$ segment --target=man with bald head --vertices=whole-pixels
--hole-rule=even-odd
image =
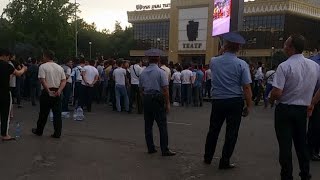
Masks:
[[[230,169],[235,167],[235,165],[230,163],[230,159],[233,153],[237,140],[242,115],[247,117],[252,107],[252,100],[251,102],[252,95],[250,83],[252,83],[248,64],[244,61],[236,57],[236,53],[239,51],[241,44],[245,44],[245,41],[243,37],[235,33],[229,33],[222,36],[225,41],[225,44],[220,52],[222,55],[212,58],[210,65],[212,76],[212,108],[209,131],[207,137],[205,148],[204,162],[207,164],[211,164],[215,151],[220,131],[225,120],[226,122],[226,136],[222,154],[220,161],[219,169]],[[246,102],[246,108],[245,108],[244,97]]]

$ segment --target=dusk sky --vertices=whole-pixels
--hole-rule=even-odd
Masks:
[[[149,5],[161,3],[162,4],[166,3],[170,3],[170,0],[122,0],[117,2],[114,0],[77,0],[78,3],[80,3],[80,8],[81,12],[80,17],[85,19],[89,23],[95,22],[99,30],[106,28],[113,31],[114,27],[115,21],[120,21],[123,27],[128,26],[127,17],[127,11],[135,10],[137,4]],[[11,0],[0,0],[0,13],[2,13],[3,9],[8,3]],[[74,2],[74,0],[69,1]]]

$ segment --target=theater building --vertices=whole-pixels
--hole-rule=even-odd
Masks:
[[[213,0],[171,0],[171,4],[141,6],[137,4],[137,10],[128,12],[128,21],[132,24],[134,31],[134,37],[137,43],[137,47],[130,52],[131,56],[143,56],[145,50],[152,48],[158,48],[164,50],[170,61],[179,62],[208,63],[210,59],[218,53],[219,45],[219,38],[212,36],[212,28]],[[305,52],[310,54],[316,46],[316,42],[320,39],[319,28],[320,30],[320,1],[316,0],[306,0],[302,1],[294,0],[252,0],[244,3],[244,15],[242,25],[240,31],[246,39],[247,43],[239,53],[239,56],[249,61],[263,61],[267,63],[272,59],[273,54],[282,49],[284,42],[289,35],[293,33],[299,33],[304,35],[308,39],[307,47],[309,51]]]

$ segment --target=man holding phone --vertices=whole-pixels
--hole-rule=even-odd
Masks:
[[[61,99],[61,94],[66,84],[66,77],[63,68],[57,64],[53,61],[54,57],[54,53],[51,51],[45,51],[43,54],[43,59],[44,63],[39,67],[39,71],[38,78],[39,78],[43,88],[40,98],[40,109],[39,118],[37,124],[37,128],[32,129],[32,133],[39,136],[42,136],[44,128],[45,127],[50,110],[53,112],[53,116],[54,134],[50,136],[53,138],[60,138],[61,134],[62,125],[61,110],[62,112]]]
[[[225,120],[227,124],[226,129],[226,135],[225,142],[220,162],[219,169],[230,169],[235,167],[235,165],[230,163],[230,159],[233,153],[237,141],[238,133],[241,122],[242,116],[248,116],[252,106],[252,95],[250,83],[252,83],[248,64],[244,61],[236,57],[236,54],[239,50],[241,45],[246,43],[243,37],[235,33],[229,33],[222,36],[225,41],[225,44],[220,56],[213,58],[210,63],[210,67],[212,74],[212,95],[213,100],[209,131],[207,137],[205,148],[204,162],[207,164],[211,164],[216,147],[220,131]],[[246,106],[244,109],[244,102],[243,98],[245,98]]]

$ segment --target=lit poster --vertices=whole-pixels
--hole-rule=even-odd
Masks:
[[[233,0],[214,0],[214,4],[213,21],[213,27],[212,36],[217,36],[226,33],[230,32],[231,15],[232,1]]]

